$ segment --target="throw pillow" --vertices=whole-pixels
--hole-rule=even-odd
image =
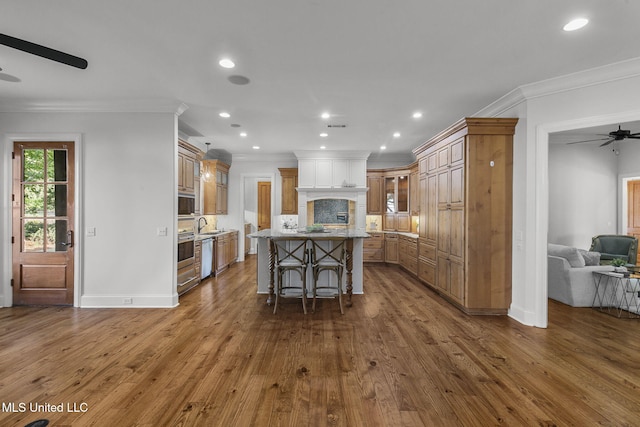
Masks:
[[[554,244],[548,243],[548,254],[554,256],[561,257],[567,259],[571,267],[585,267],[585,261],[580,253],[577,248]]]
[[[579,249],[578,251],[582,256],[585,262],[586,267],[587,266],[596,266],[600,264],[600,261],[601,255],[599,252],[595,252]]]

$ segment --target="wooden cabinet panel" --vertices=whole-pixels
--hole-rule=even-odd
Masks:
[[[367,196],[367,214],[372,215],[382,215],[384,207],[383,198],[383,177],[380,175],[368,175],[367,180],[367,185],[368,189]]]
[[[433,287],[436,285],[436,269],[435,264],[426,260],[422,258],[418,258],[418,276],[420,280],[424,282]]]
[[[298,185],[298,168],[279,168],[282,180],[281,195],[281,215],[297,215],[298,211],[298,194],[296,188]]]
[[[369,233],[371,237],[363,240],[363,260],[366,262],[385,262],[384,247],[384,234],[380,233]]]
[[[411,219],[409,213],[396,213],[395,216],[395,231],[402,232],[411,232]]]
[[[178,191],[181,192],[195,194],[195,172],[200,169],[195,164],[199,162],[197,153],[198,149],[182,140],[179,140],[178,145]]]
[[[398,243],[397,234],[387,233],[385,236],[385,261],[389,263],[398,263]]]
[[[424,236],[431,244],[435,246],[437,237],[437,215],[438,211],[437,196],[437,182],[438,176],[435,174],[431,174],[427,176],[425,186],[426,193],[425,197],[426,201],[424,204],[426,211],[425,215]]]
[[[449,182],[449,192],[448,199],[451,204],[464,204],[464,168],[460,166],[451,169],[449,173],[450,177]]]
[[[409,200],[410,214],[414,216],[419,215],[420,211],[419,186],[419,175],[416,169],[411,172],[409,176],[409,189],[410,195]]]
[[[238,254],[238,231],[232,231],[216,236],[215,243],[216,250],[215,259],[215,274],[218,275],[226,269],[237,260]]]

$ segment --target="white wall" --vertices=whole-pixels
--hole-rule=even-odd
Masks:
[[[512,287],[512,302],[509,315],[522,323],[542,327],[547,327],[547,259],[549,192],[548,133],[635,120],[640,120],[640,109],[632,94],[640,93],[640,58],[633,60],[521,87],[476,114],[487,117],[519,117],[514,143],[514,204],[513,215],[514,237]]]
[[[615,234],[617,229],[617,215],[618,209],[617,196],[618,156],[609,149],[601,147],[597,144],[583,145],[549,144],[549,225],[548,242],[589,249],[592,237],[599,234]]]
[[[80,306],[124,306],[124,297],[132,298],[133,304],[125,306],[173,306],[177,304],[176,283],[176,217],[177,119],[175,113],[0,113],[0,129],[5,148],[2,153],[3,179],[12,168],[7,148],[14,136],[40,137],[44,139],[54,134],[80,134],[82,156],[78,161],[82,173],[77,178],[80,185],[76,238],[76,250],[80,265],[80,277],[76,277],[76,285],[79,296],[74,303]],[[1,256],[4,267],[2,273],[2,296],[4,306],[11,306],[11,289],[7,285],[11,277],[10,246],[3,245]],[[0,241],[7,242],[10,234],[10,206],[3,202]],[[10,185],[2,185],[2,201],[9,200]],[[86,227],[96,227],[96,237],[84,237]],[[157,229],[167,227],[167,237],[158,237]]]

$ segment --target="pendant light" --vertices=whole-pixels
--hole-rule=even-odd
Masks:
[[[204,168],[201,169],[201,180],[205,182],[210,182],[212,179],[212,174],[209,168],[208,162],[204,162]],[[210,142],[206,142],[205,144],[207,147],[207,153],[209,152],[209,148]],[[205,155],[202,160],[206,160],[206,152]]]

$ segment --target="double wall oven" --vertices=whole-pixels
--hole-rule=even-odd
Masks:
[[[189,289],[194,282],[198,281],[198,275],[195,270],[194,266],[195,262],[195,238],[193,226],[193,218],[179,218],[178,222],[177,257],[177,291],[179,295],[184,290]]]

